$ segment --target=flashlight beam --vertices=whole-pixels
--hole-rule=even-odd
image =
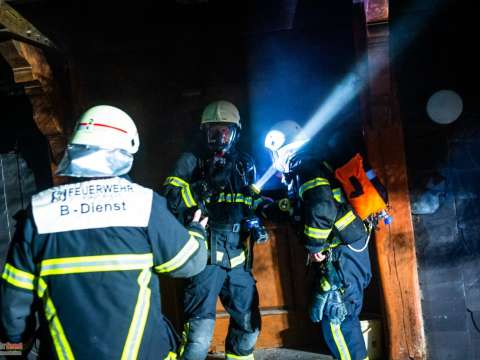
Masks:
[[[383,60],[379,60],[369,56],[368,51],[362,57],[345,77],[335,88],[333,91],[304,126],[297,137],[297,139],[306,138],[312,139],[320,131],[351,101],[362,91],[368,83],[367,72],[370,79],[375,78],[384,68],[387,64]],[[411,42],[424,28],[434,14],[432,13],[420,22],[413,23],[404,19],[398,22],[392,33],[397,33],[406,27],[416,29],[412,36],[408,39],[396,44],[396,48],[391,60],[392,61],[409,46]],[[271,166],[257,183],[260,190],[266,183],[276,172],[275,168]],[[449,2],[447,1],[440,1],[440,6]]]
[[[351,72],[337,85],[329,97],[324,102],[304,126],[298,137],[307,137],[312,138],[338,114],[351,100],[355,98],[363,87],[359,76],[352,72]]]
[[[273,165],[271,165],[262,176],[254,185],[254,186],[260,190],[263,188],[263,187],[268,181],[277,171]]]

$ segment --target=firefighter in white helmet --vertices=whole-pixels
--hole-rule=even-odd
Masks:
[[[161,312],[159,283],[154,274],[164,274],[174,277],[191,277],[203,270],[207,259],[204,227],[207,219],[200,220],[200,212],[187,227],[182,226],[168,210],[165,199],[151,190],[134,183],[125,177],[132,165],[133,157],[139,147],[139,138],[135,124],[125,112],[112,106],[96,106],[81,115],[57,173],[71,178],[71,183],[47,189],[33,196],[28,216],[22,229],[16,233],[2,277],[1,292],[1,319],[7,342],[26,342],[31,336],[29,322],[35,303],[43,304],[43,314],[48,327],[41,349],[42,358],[75,359],[172,359],[176,357],[177,336]]]
[[[303,131],[299,124],[293,121],[281,121],[273,126],[267,134],[264,144],[271,156],[274,167],[283,174],[282,182],[288,189],[289,197],[278,202],[278,207],[270,206],[269,215],[278,217],[278,212],[272,211],[278,209],[290,218],[303,239],[309,262],[315,279],[312,291],[312,299],[309,311],[310,319],[316,323],[321,322],[323,335],[326,342],[336,359],[362,360],[368,358],[360,326],[359,316],[362,306],[364,290],[369,283],[371,276],[370,262],[368,251],[368,233],[361,219],[354,211],[346,199],[331,167],[319,156],[318,151],[312,151],[308,147],[310,139]]]
[[[209,261],[204,271],[188,280],[184,295],[185,326],[183,347],[180,352],[181,359],[201,360],[206,358],[214,328],[217,298],[219,297],[230,316],[230,324],[226,340],[226,359],[253,359],[253,352],[260,326],[257,289],[251,272],[252,246],[246,242],[249,237],[258,243],[266,241],[267,235],[265,228],[260,224],[257,215],[259,200],[250,187],[255,180],[255,167],[252,158],[247,154],[238,150],[236,144],[242,127],[238,110],[232,103],[223,100],[211,103],[204,109],[201,119],[202,141],[190,151],[182,154],[164,185],[164,192],[171,209],[178,217],[187,222],[192,211],[200,207],[206,209],[209,219]]]

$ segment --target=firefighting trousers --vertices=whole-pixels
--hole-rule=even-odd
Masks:
[[[253,359],[253,351],[260,329],[260,316],[258,304],[258,295],[255,281],[250,271],[245,270],[244,266],[239,266],[232,269],[226,269],[216,265],[207,265],[204,271],[190,279],[185,290],[184,307],[186,321],[181,352],[181,359],[192,360],[200,360],[206,358],[213,333],[217,300],[219,296],[223,306],[230,316],[230,320],[226,343],[226,353],[227,359]]]
[[[363,302],[363,288],[355,286],[352,282],[346,289],[343,297],[348,314],[344,321],[339,325],[331,322],[326,313],[321,324],[324,338],[330,350],[336,359],[343,360],[363,360],[367,358],[367,351],[361,329],[359,317]]]
[[[339,325],[333,323],[325,316],[322,322],[322,330],[325,341],[336,360],[363,360],[367,358],[367,352],[363,336],[361,330],[360,323],[358,315],[348,315],[344,321]]]
[[[368,251],[356,252],[345,246],[341,246],[334,251],[334,258],[338,260],[339,264],[345,284],[344,293],[342,297],[346,307],[348,315],[343,322],[339,325],[332,324],[326,313],[322,323],[322,331],[325,340],[335,358],[341,360],[363,360],[367,358],[367,353],[365,344],[360,325],[359,316],[363,303],[363,294],[364,290],[369,284],[371,277],[371,271],[369,255]],[[352,244],[358,250],[364,246],[365,241],[363,240]]]

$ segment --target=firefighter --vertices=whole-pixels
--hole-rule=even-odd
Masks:
[[[174,277],[190,277],[202,271],[207,261],[205,230],[206,218],[200,221],[200,212],[186,228],[168,211],[166,200],[158,194],[131,181],[126,177],[139,146],[139,137],[134,123],[128,115],[118,108],[104,105],[91,108],[81,116],[56,174],[70,178],[72,182],[45,190],[32,197],[31,206],[23,227],[16,232],[2,276],[1,293],[1,318],[6,340],[15,343],[26,342],[30,337],[32,311],[38,306],[43,309],[41,317],[48,328],[46,340],[42,338],[42,359],[172,359],[176,357],[177,337],[168,321],[161,313],[159,281],[154,274],[164,274]]]
[[[311,320],[316,323],[321,322],[323,336],[333,355],[338,359],[362,360],[367,358],[367,352],[361,330],[359,318],[363,300],[363,291],[369,283],[371,276],[370,262],[368,251],[368,232],[362,221],[346,201],[329,165],[318,157],[316,153],[308,150],[309,139],[296,122],[290,121],[282,121],[273,126],[265,140],[265,146],[269,151],[275,168],[283,174],[282,182],[288,189],[289,198],[278,202],[279,208],[289,215],[301,233],[307,253],[308,259],[314,274],[312,297],[309,313]]]
[[[184,221],[188,220],[189,213],[198,207],[206,209],[209,219],[209,261],[204,271],[188,280],[184,294],[184,310],[185,320],[183,345],[180,355],[182,359],[199,360],[206,358],[213,333],[216,313],[216,304],[218,296],[230,316],[230,323],[226,341],[226,359],[253,359],[253,351],[260,328],[260,319],[256,283],[251,271],[251,247],[246,241],[251,233],[254,242],[264,242],[268,238],[265,228],[261,226],[255,214],[256,207],[259,203],[250,187],[255,178],[255,168],[252,158],[247,154],[237,150],[235,146],[240,134],[241,126],[238,109],[231,103],[226,101],[217,101],[210,104],[204,109],[201,119],[202,140],[189,152],[183,153],[175,165],[173,171],[164,183],[164,193],[172,212]]]

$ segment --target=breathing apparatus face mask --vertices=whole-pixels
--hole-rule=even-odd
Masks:
[[[207,144],[209,150],[215,153],[226,153],[230,150],[236,139],[237,135],[237,128],[234,124],[215,123],[210,124],[205,124],[205,129]]]

